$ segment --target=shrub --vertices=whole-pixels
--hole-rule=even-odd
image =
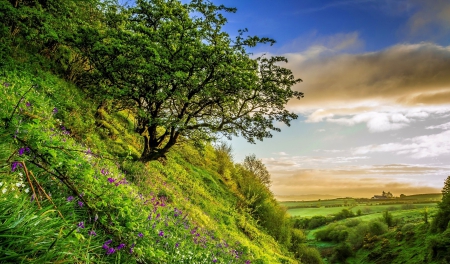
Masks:
[[[386,224],[376,220],[372,220],[374,221],[369,222],[368,227],[369,225],[369,233],[373,235],[381,235],[387,232],[388,231],[388,227]]]
[[[327,218],[324,216],[315,216],[311,218],[308,223],[307,226],[308,229],[314,229],[321,226],[325,225],[327,222]]]
[[[351,247],[348,243],[341,243],[336,247],[332,258],[333,262],[336,261],[342,262],[346,260],[349,257],[353,256],[353,251]]]
[[[318,250],[314,248],[307,247],[302,245],[301,247],[300,245],[298,252],[299,252],[299,256],[295,256],[303,263],[314,264],[321,264],[324,262],[323,261]]]

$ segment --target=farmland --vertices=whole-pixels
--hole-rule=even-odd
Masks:
[[[429,263],[439,263],[429,258],[427,249],[433,242],[432,238],[428,238],[430,223],[438,211],[437,203],[442,199],[442,194],[421,194],[388,199],[366,199],[344,198],[329,200],[280,202],[286,207],[289,214],[293,217],[296,227],[304,231],[307,244],[319,250],[325,263],[424,263],[425,259]]]
[[[307,201],[293,201],[281,202],[282,205],[286,207],[289,214],[294,217],[330,216],[339,212],[345,208],[350,210],[356,214],[360,209],[362,215],[378,213],[388,210],[389,211],[393,211],[414,209],[418,209],[428,207],[434,207],[441,198],[442,194],[436,193],[438,194],[423,194],[407,196],[403,198],[383,199],[368,199],[342,198],[329,200]]]

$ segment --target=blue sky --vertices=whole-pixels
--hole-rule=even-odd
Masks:
[[[264,162],[272,176],[272,191],[281,199],[294,199],[313,194],[364,197],[389,191],[395,195],[420,193],[439,192],[450,171],[450,0],[284,0],[274,1],[262,0],[212,0],[213,3],[238,8],[235,14],[225,14],[229,22],[223,29],[234,37],[239,29],[248,28],[250,35],[274,38],[277,42],[274,46],[262,45],[251,50],[255,57],[262,54],[286,56],[289,61],[285,66],[293,71],[296,78],[302,78],[303,82],[292,88],[305,93],[305,99],[290,101],[286,107],[300,116],[293,121],[291,127],[283,127],[280,133],[274,132],[274,137],[251,145],[240,137],[231,139],[235,162],[241,162],[246,155],[254,154]]]
[[[256,54],[283,55],[289,59],[288,68],[292,69],[296,77],[302,78],[304,82],[293,88],[305,93],[305,99],[287,104],[289,109],[299,114],[298,120],[293,121],[291,127],[282,127],[282,132],[274,133],[274,137],[255,144],[248,144],[241,138],[235,138],[231,141],[236,162],[241,162],[245,156],[253,153],[264,161],[272,175],[273,182],[272,191],[281,199],[294,199],[303,195],[320,194],[369,197],[382,191],[391,191],[394,195],[433,192],[439,192],[445,179],[450,173],[450,77],[450,1],[392,0],[357,0],[253,1],[215,0],[212,2],[238,8],[237,13],[227,15],[229,22],[224,29],[232,35],[240,28],[248,28],[249,34],[273,38],[278,42],[273,46],[258,46],[251,51]]]

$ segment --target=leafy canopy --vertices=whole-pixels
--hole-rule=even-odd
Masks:
[[[118,108],[133,110],[137,117],[136,129],[144,138],[145,144],[141,159],[145,161],[154,160],[164,156],[170,148],[182,139],[204,140],[214,138],[218,131],[227,137],[241,135],[250,142],[273,136],[270,130],[281,131],[273,124],[281,122],[287,125],[298,116],[288,111],[284,107],[291,98],[300,98],[304,95],[290,88],[301,80],[295,78],[290,70],[278,65],[282,62],[287,62],[285,57],[264,57],[252,58],[246,49],[261,43],[274,43],[274,40],[255,36],[245,37],[246,30],[241,30],[234,40],[221,28],[227,21],[221,12],[235,12],[237,9],[217,6],[207,1],[195,0],[185,4],[171,0],[138,0],[134,8],[121,8],[109,13],[108,28],[96,31],[87,28],[79,45],[86,51],[93,69],[88,79],[92,90],[101,98],[115,101]]]

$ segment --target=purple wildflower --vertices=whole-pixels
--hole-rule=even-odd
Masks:
[[[91,236],[96,236],[97,235],[95,231],[93,230],[91,230],[87,233]]]
[[[106,253],[107,255],[111,255],[111,254],[115,253],[116,250],[114,248],[110,247],[111,248],[108,248]]]
[[[4,82],[3,85],[5,87],[9,87],[10,85],[10,83],[6,82]]]
[[[245,264],[251,264],[251,261],[250,260],[246,260]]]
[[[11,171],[13,172],[18,168],[23,167],[22,163],[15,161],[11,164]]]
[[[139,233],[138,236],[141,238],[144,236],[143,233]]]
[[[69,196],[68,198],[67,196],[67,201],[70,202],[75,198],[73,196]]]
[[[31,103],[30,102],[26,102],[26,106],[29,107],[31,107]]]
[[[104,176],[105,175],[109,174],[107,170],[103,168],[102,167],[101,172]]]
[[[115,179],[111,178],[106,179],[109,181],[107,182],[114,183],[115,181]]]
[[[85,222],[80,222],[76,225],[80,228],[85,228],[84,223]]]
[[[160,232],[157,234],[161,237],[165,236],[164,235],[164,233],[161,229]]]
[[[179,247],[179,243],[178,242],[175,244],[175,248],[178,248]]]
[[[135,247],[135,243],[133,243],[130,248],[129,253],[132,254],[133,252],[133,248]]]
[[[55,107],[52,111],[53,114],[56,114],[58,111],[59,110]]]
[[[79,207],[83,207],[84,203],[82,201],[78,201],[78,203]]]
[[[122,243],[117,247],[117,250],[119,250],[125,247],[125,245],[126,244]]]
[[[18,152],[19,156],[22,156],[25,152],[25,148],[20,148]]]
[[[112,240],[110,239],[111,240],[107,240],[104,244],[104,245],[108,245],[112,243]]]
[[[218,262],[217,261],[217,259],[215,258],[211,261],[214,263]]]

